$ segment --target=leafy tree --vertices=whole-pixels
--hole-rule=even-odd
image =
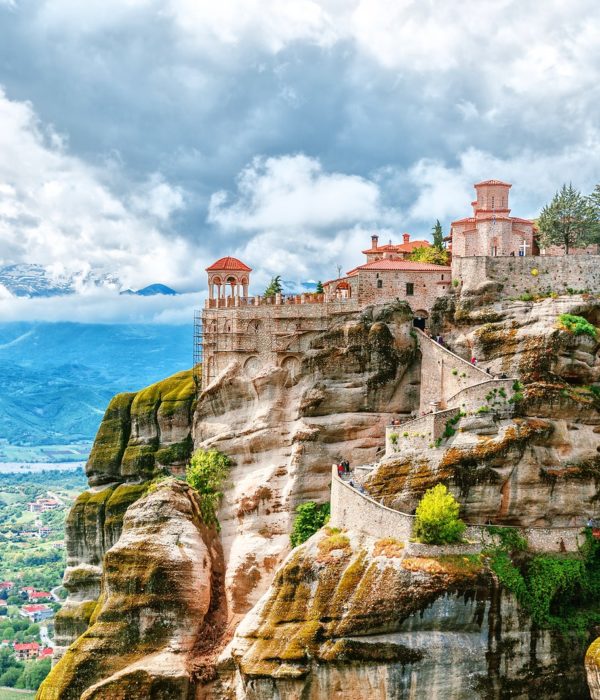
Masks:
[[[598,230],[598,222],[597,213],[589,198],[585,197],[570,184],[562,186],[561,190],[557,192],[551,202],[543,208],[538,219],[539,236],[540,246],[545,247],[552,245],[564,246],[567,255],[571,248],[585,246],[597,240]]]
[[[449,493],[447,487],[443,484],[438,484],[426,492],[417,506],[414,533],[415,537],[422,542],[432,544],[438,544],[451,543],[459,541],[465,529],[465,525],[458,517],[460,508],[453,495]]]
[[[443,230],[440,221],[436,219],[436,222],[432,229],[433,239],[433,247],[440,251],[444,251]]]
[[[19,687],[22,687],[33,690],[37,690],[50,671],[51,667],[51,659],[41,659],[43,660],[33,661],[27,663],[20,679],[19,680]]]
[[[449,253],[444,249],[439,249],[435,247],[417,247],[409,254],[409,259],[413,261],[441,265],[447,265],[449,260]]]
[[[281,278],[280,274],[272,278],[264,293],[265,298],[274,296],[282,292]]]
[[[16,666],[12,666],[0,675],[0,686],[14,687],[21,676],[22,672],[21,668]]]
[[[299,505],[296,509],[296,516],[293,525],[290,540],[293,547],[300,545],[308,539],[324,525],[328,522],[330,515],[330,504],[326,503],[319,505],[313,501],[309,501]]]
[[[316,287],[316,293],[322,294],[324,292],[323,285],[321,281],[318,281]]]
[[[204,523],[209,526],[213,525],[220,531],[220,525],[217,518],[217,512],[222,496],[221,486],[228,473],[231,463],[228,457],[216,450],[205,450],[199,449],[193,454],[190,462],[186,469],[186,481],[200,494],[200,509]]]

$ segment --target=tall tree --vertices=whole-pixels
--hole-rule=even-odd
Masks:
[[[322,294],[324,291],[322,282],[320,280],[317,282],[316,289],[316,293]]]
[[[593,242],[600,243],[600,184],[596,184],[595,188],[588,198],[588,202],[593,209],[594,210],[596,223],[593,239]]]
[[[551,202],[542,209],[538,221],[540,246],[544,247],[555,245],[564,246],[567,255],[571,248],[581,247],[593,242],[596,235],[597,223],[596,212],[588,199],[570,184],[562,186],[561,190],[556,193]]]
[[[443,231],[440,221],[436,219],[436,222],[432,230],[433,238],[433,247],[440,251],[444,250]]]
[[[264,297],[269,297],[274,296],[282,292],[281,278],[280,274],[272,278],[264,293]]]
[[[409,260],[419,262],[441,265],[448,265],[449,256],[448,252],[444,249],[441,250],[433,246],[429,247],[419,247],[413,250],[409,255]]]

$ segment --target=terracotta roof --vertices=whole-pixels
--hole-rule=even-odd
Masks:
[[[450,225],[465,223],[470,223],[475,222],[475,217],[465,217],[465,218],[453,221]]]
[[[488,180],[477,183],[473,186],[476,188],[481,186],[492,185],[500,185],[508,187],[512,187],[513,186],[509,183],[494,179],[490,179],[492,180]]]
[[[380,252],[384,253],[387,252],[412,252],[414,249],[422,247],[431,247],[431,243],[425,240],[417,240],[415,241],[409,241],[408,243],[396,244],[387,244],[361,251],[364,254],[372,254]]]
[[[450,271],[452,267],[404,260],[381,259],[381,260],[372,261],[363,265],[359,266],[348,272],[348,276],[354,274],[360,270],[395,270],[443,272]]]
[[[32,642],[28,643],[16,643],[12,646],[15,651],[38,650],[40,646],[37,642]]]
[[[206,271],[245,271],[249,272],[253,270],[238,259],[230,256],[226,256],[218,260],[210,266],[206,268]]]
[[[517,217],[510,217],[513,222],[530,224],[533,225],[535,221],[531,220]]]
[[[29,613],[39,612],[43,611],[52,610],[49,606],[45,604],[33,604],[31,605],[25,605],[22,609]]]

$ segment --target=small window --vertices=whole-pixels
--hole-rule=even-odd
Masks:
[[[414,295],[414,283],[406,283],[406,294],[407,296],[411,296]]]
[[[441,277],[441,280],[444,280],[444,275],[442,273]]]
[[[377,288],[381,289],[383,286],[383,281],[382,279],[378,279],[377,282]]]
[[[495,207],[495,198],[493,195],[491,198],[491,208],[494,209]]]

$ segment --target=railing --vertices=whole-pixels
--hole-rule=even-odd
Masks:
[[[465,364],[472,369],[478,372],[488,380],[490,379],[490,375],[484,370],[461,357],[443,345],[439,343],[416,327],[415,329],[419,337],[435,345],[439,349],[443,351],[453,358]]]
[[[327,307],[350,307],[359,306],[353,298],[328,300],[323,293],[319,294],[306,293],[302,294],[287,295],[279,294],[267,297],[257,295],[248,297],[236,296],[223,297],[210,299],[209,297],[205,301],[205,308],[209,309],[218,308],[229,308],[255,306],[287,306],[311,304],[321,304]]]

